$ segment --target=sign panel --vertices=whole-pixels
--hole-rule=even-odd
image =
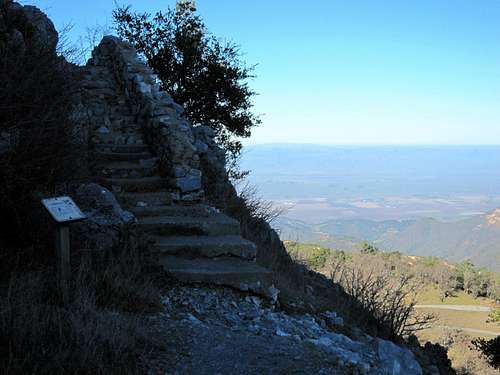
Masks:
[[[66,196],[44,199],[43,198],[42,203],[57,223],[66,223],[84,220],[86,217],[79,208],[70,197]]]

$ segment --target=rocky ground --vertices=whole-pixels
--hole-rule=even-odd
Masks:
[[[319,318],[308,315],[289,315],[272,303],[255,296],[247,295],[225,288],[217,288],[177,286],[167,291],[163,298],[164,311],[153,318],[163,332],[167,349],[167,359],[155,361],[150,374],[210,374],[214,375],[257,374],[421,374],[422,370],[411,352],[388,341],[377,339],[361,333],[356,335],[356,340],[334,331],[344,323],[333,311]]]

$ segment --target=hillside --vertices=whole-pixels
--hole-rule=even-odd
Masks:
[[[359,249],[359,243],[366,240],[372,242],[382,249],[401,251],[410,254],[424,256],[439,256],[452,261],[459,261],[469,258],[476,264],[488,267],[494,270],[500,270],[500,210],[496,210],[488,214],[477,215],[467,219],[451,222],[443,222],[430,218],[400,221],[392,220],[383,221],[365,220],[332,220],[314,225],[301,221],[285,218],[280,218],[276,221],[275,225],[279,230],[283,239],[294,240],[305,242],[316,242],[328,246],[349,251]]]
[[[496,270],[500,270],[500,225],[491,222],[492,215],[482,215],[461,221],[445,223],[432,219],[417,220],[399,232],[385,232],[373,242],[384,248],[395,249],[417,255],[433,255],[440,256],[453,261],[460,261],[467,258],[471,259],[476,264],[490,267]]]
[[[159,86],[158,78],[131,44],[115,36],[105,36],[94,49],[85,67],[73,65],[57,54],[58,35],[52,21],[38,8],[0,0],[0,69],[0,118],[10,118],[8,123],[0,123],[1,229],[0,242],[0,373],[5,374],[261,374],[265,373],[438,375],[450,373],[448,358],[442,348],[422,345],[403,336],[407,318],[398,321],[398,326],[380,316],[384,311],[370,309],[332,280],[294,261],[254,200],[237,193],[230,180],[224,150],[218,145],[214,129],[190,122],[183,107]],[[191,2],[181,2],[174,11],[177,17],[185,17],[196,10]],[[65,206],[46,212],[39,199],[64,202]],[[60,227],[57,246],[53,246],[55,224]],[[70,214],[63,221],[60,214],[70,208]],[[386,300],[397,303],[398,295]]]
[[[460,373],[481,374],[497,374],[496,370],[489,366],[477,351],[473,349],[472,340],[481,337],[488,339],[500,335],[499,307],[500,287],[500,273],[488,273],[475,267],[470,263],[453,264],[436,257],[421,257],[406,255],[396,252],[382,252],[366,247],[364,252],[345,253],[317,245],[285,241],[288,250],[292,256],[304,262],[307,266],[328,276],[335,277],[347,288],[371,300],[372,294],[363,294],[365,287],[371,290],[374,284],[380,283],[383,287],[374,294],[385,296],[386,290],[392,290],[403,277],[411,276],[413,283],[408,285],[416,293],[405,297],[413,300],[417,313],[432,318],[415,333],[420,340],[438,343],[446,347],[454,368]],[[362,275],[353,283],[352,275]],[[486,291],[482,286],[488,286]]]

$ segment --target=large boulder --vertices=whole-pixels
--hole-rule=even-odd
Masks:
[[[33,33],[32,37],[35,42],[40,45],[46,45],[50,50],[55,50],[59,40],[58,35],[53,23],[41,10],[34,6],[27,5],[23,7],[24,14],[33,28]]]
[[[28,5],[24,6],[16,2],[10,1],[3,1],[2,10],[6,13],[0,19],[0,31],[6,31],[10,28],[11,30],[9,39],[15,38],[16,45],[19,45],[21,41],[29,41],[32,46],[46,47],[50,50],[55,51],[59,38],[55,27],[52,21],[37,7]]]
[[[423,373],[421,367],[415,358],[414,354],[408,349],[401,347],[390,341],[380,339],[376,339],[375,347],[377,352],[379,366],[384,369],[386,374],[397,375],[420,375]]]
[[[112,193],[107,189],[95,183],[81,184],[75,191],[73,195],[74,200],[87,217],[88,220],[72,225],[72,239],[78,248],[101,252],[111,249],[120,243],[124,232],[135,223],[135,218],[133,214],[127,211],[123,210]]]

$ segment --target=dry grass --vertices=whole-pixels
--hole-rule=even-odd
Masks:
[[[12,275],[7,287],[2,289],[0,309],[0,374],[136,374],[143,373],[147,357],[152,352],[161,350],[160,342],[153,332],[151,324],[143,313],[152,310],[159,302],[158,291],[150,280],[142,275],[141,264],[135,255],[127,253],[98,266],[92,266],[90,261],[83,261],[74,274],[71,290],[71,302],[66,306],[62,305],[55,287],[54,271],[50,270]]]

